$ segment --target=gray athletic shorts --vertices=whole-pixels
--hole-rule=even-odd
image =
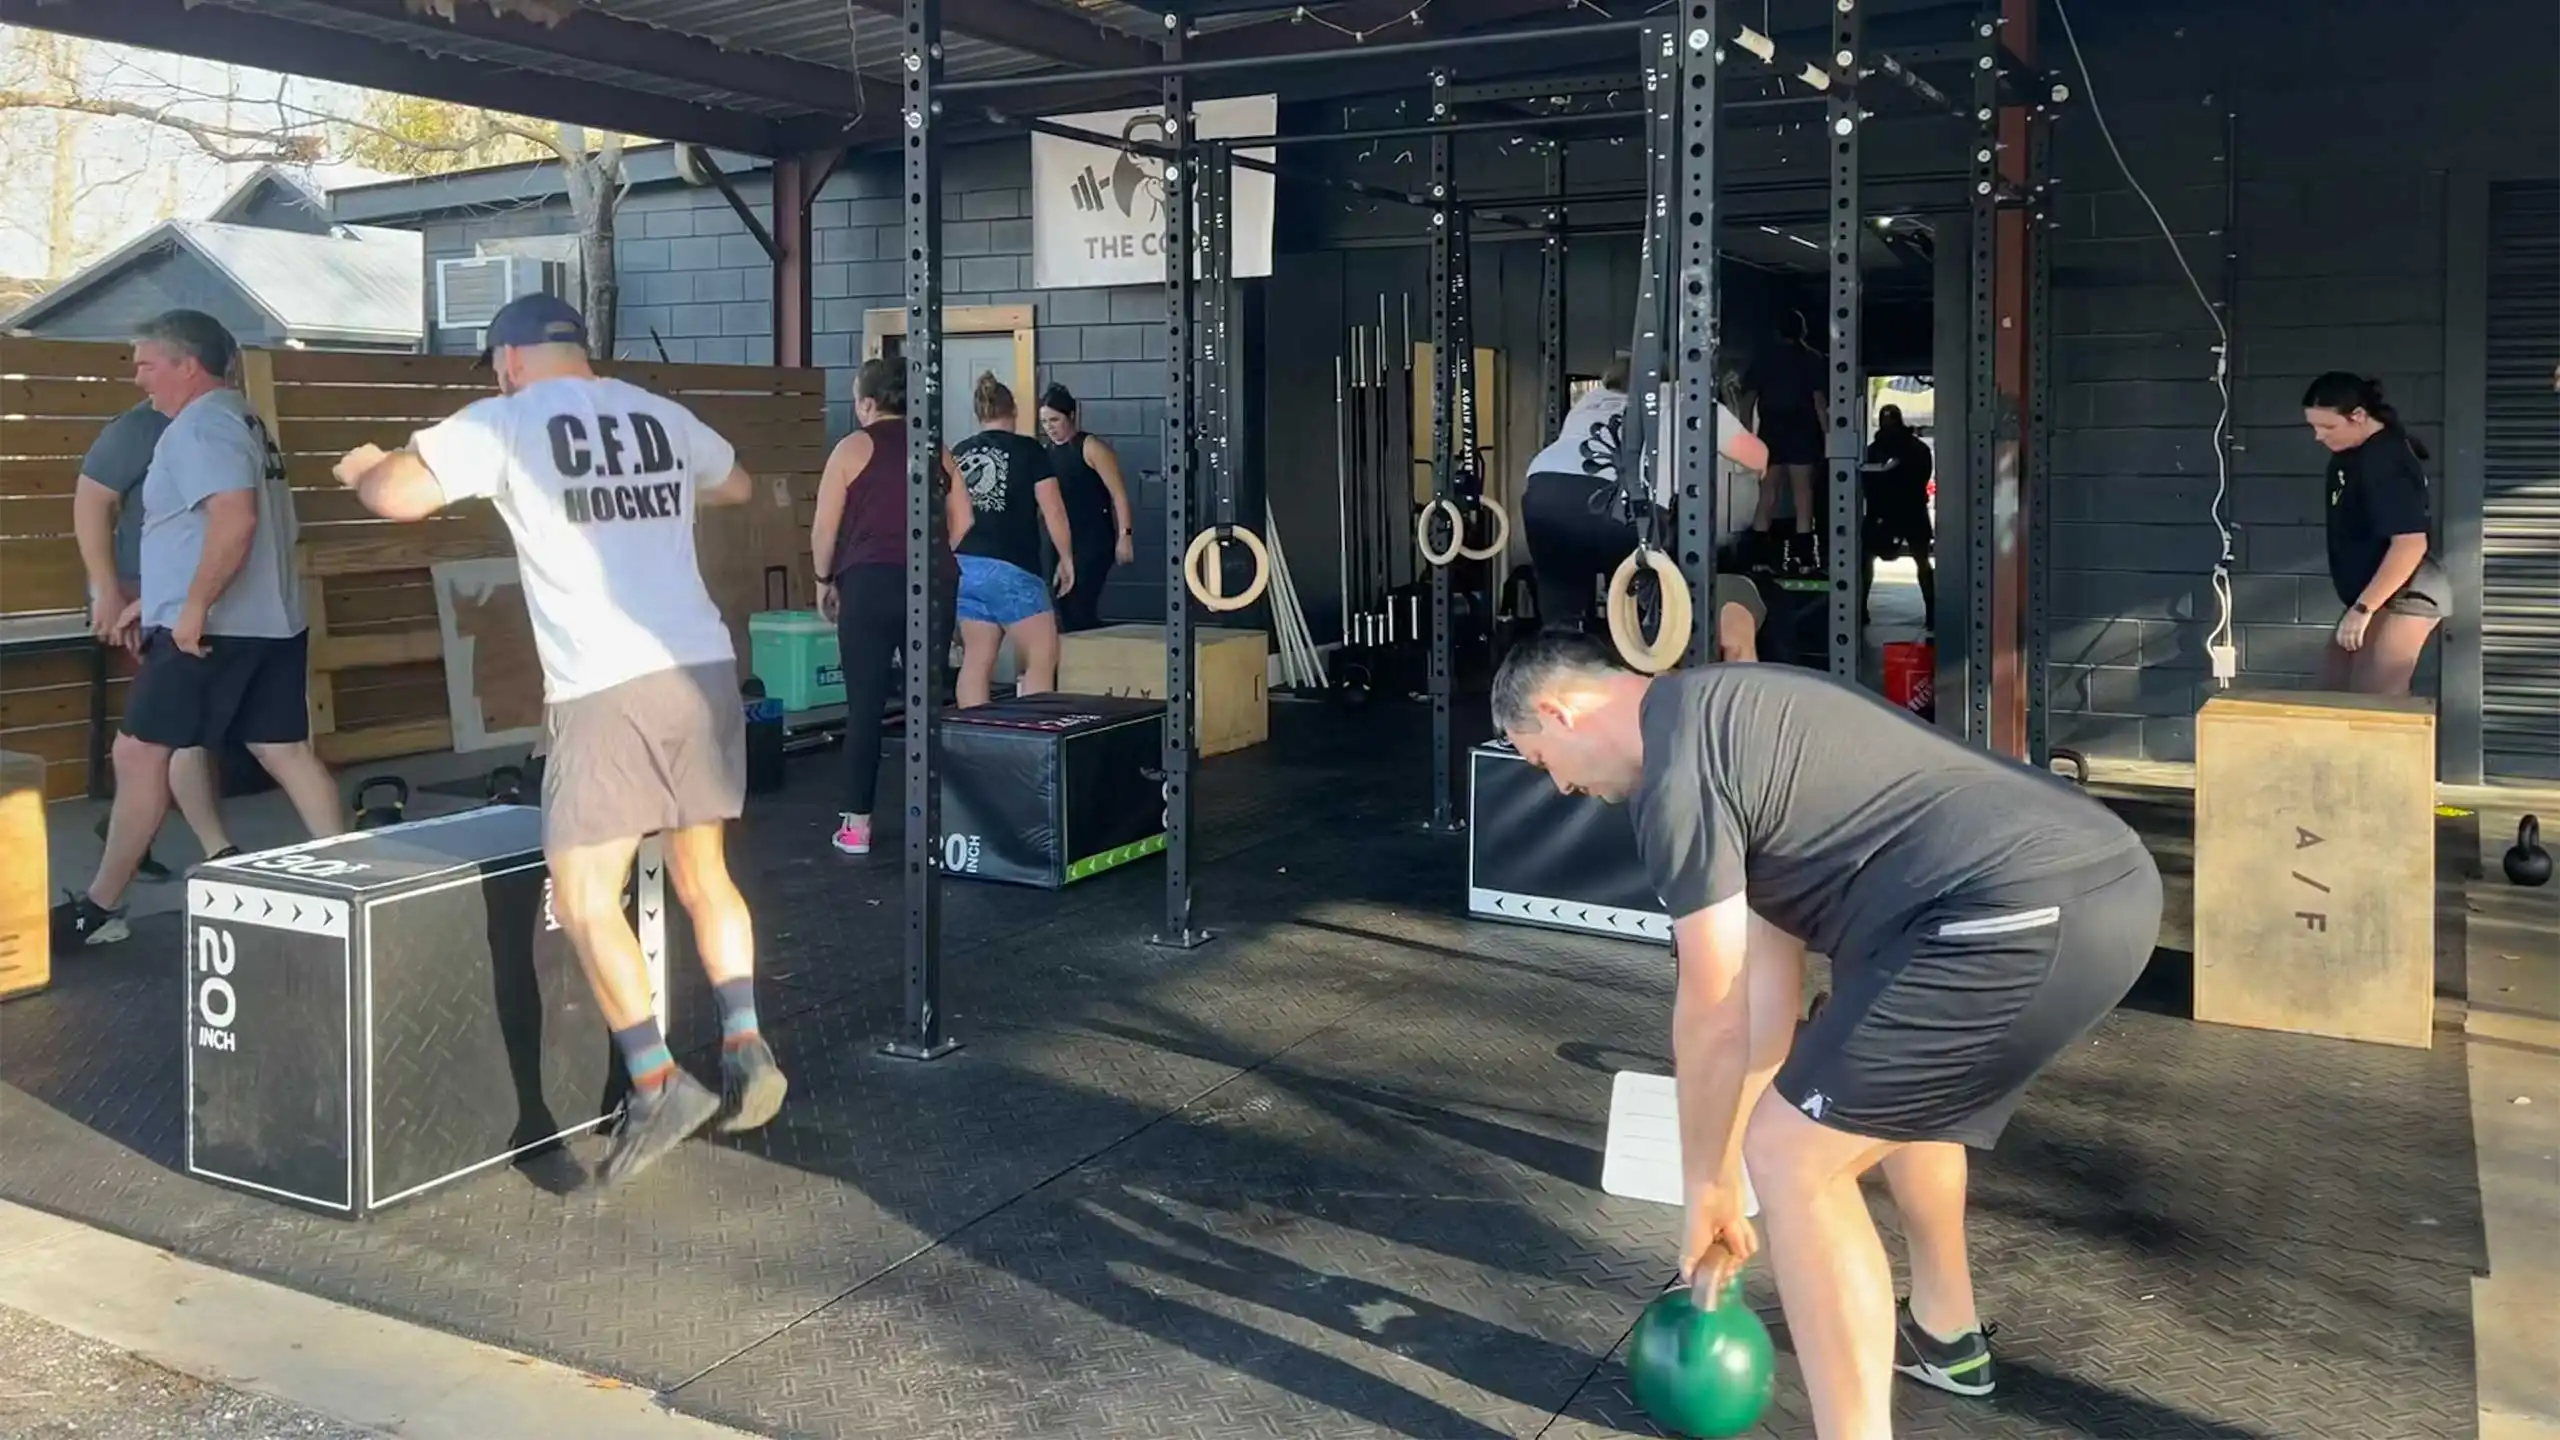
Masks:
[[[548,757],[543,780],[545,846],[554,850],[640,837],[741,816],[745,790],[745,720],[733,664],[723,663],[658,671],[547,708]]]

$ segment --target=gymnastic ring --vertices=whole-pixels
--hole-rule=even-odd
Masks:
[[[1441,498],[1430,501],[1418,514],[1416,524],[1416,544],[1422,560],[1435,567],[1444,567],[1453,562],[1464,550],[1464,517],[1452,499]],[[1429,526],[1434,515],[1443,510],[1447,512],[1452,526],[1451,543],[1446,550],[1435,550],[1431,542]]]
[[[1213,525],[1200,532],[1189,545],[1184,556],[1184,575],[1191,594],[1204,607],[1212,611],[1229,612],[1244,609],[1261,598],[1270,580],[1269,553],[1262,540],[1246,527],[1231,525]],[[1214,565],[1218,540],[1231,537],[1243,544],[1254,560],[1254,577],[1241,595],[1229,597],[1213,593],[1202,562],[1206,556]]]
[[[1507,552],[1510,535],[1510,522],[1506,511],[1489,496],[1477,499],[1476,508],[1490,516],[1493,523],[1493,538],[1482,548],[1472,548],[1465,545],[1461,536],[1457,552],[1466,558],[1482,561],[1495,559]]]
[[[1622,658],[1635,669],[1648,674],[1659,674],[1673,667],[1685,654],[1692,632],[1693,612],[1686,579],[1666,554],[1641,545],[1619,564],[1611,580],[1606,602],[1610,635]],[[1645,641],[1631,585],[1640,567],[1651,570],[1657,579],[1662,597],[1662,612],[1656,638],[1649,644]]]

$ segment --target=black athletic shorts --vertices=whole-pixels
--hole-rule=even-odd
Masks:
[[[2162,881],[2149,854],[2138,849],[2072,876],[2018,884],[1973,896],[1950,895],[1873,957],[1835,957],[1833,995],[1804,1027],[1774,1081],[1775,1092],[1799,1111],[1832,1129],[1892,1141],[1954,1141],[1985,1150],[1994,1146],[2028,1083],[2109,1014],[2139,978],[2156,944],[2162,912]]]
[[[1763,412],[1759,437],[1767,447],[1769,465],[1822,465],[1826,458],[1825,435],[1821,418],[1814,410]]]
[[[207,636],[207,654],[194,656],[179,649],[165,628],[144,631],[140,666],[132,682],[121,729],[145,743],[176,749],[204,746],[286,744],[308,740],[307,631],[288,638]]]

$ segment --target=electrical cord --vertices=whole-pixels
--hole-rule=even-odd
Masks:
[[[2231,339],[2227,323],[2206,292],[2162,212],[2134,174],[2105,117],[2064,0],[2052,0],[2081,81],[2081,93],[2103,140],[2125,179],[2155,221],[2179,267],[2218,334],[2212,379],[2221,401],[2213,432],[2217,485],[2210,513],[2220,539],[2221,553],[2210,578],[2220,613],[2207,645],[2216,683],[2227,688],[2236,677],[2237,661],[2233,637],[2234,612],[2231,573],[2236,562],[2235,535],[2224,511],[2230,484],[2230,466],[2225,444],[2232,412],[2229,370]]]

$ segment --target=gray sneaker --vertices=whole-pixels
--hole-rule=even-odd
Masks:
[[[737,1133],[757,1129],[769,1122],[780,1108],[788,1090],[787,1081],[769,1045],[759,1035],[722,1052],[724,1087],[731,1111],[715,1128],[722,1133]]]
[[[720,1098],[679,1068],[673,1078],[653,1092],[633,1091],[597,1177],[607,1188],[625,1183],[705,1127],[721,1110]]]

